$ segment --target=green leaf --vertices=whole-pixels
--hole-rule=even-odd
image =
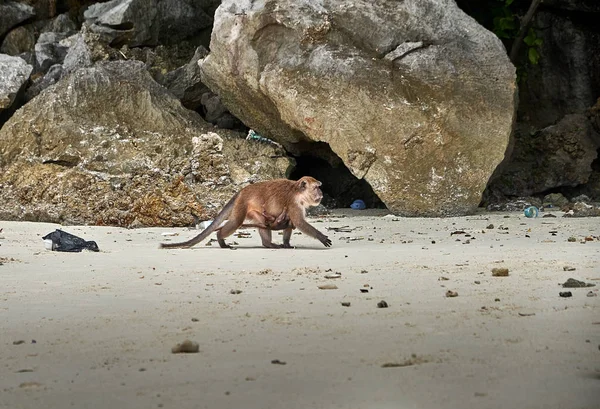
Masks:
[[[540,55],[536,48],[532,48],[534,47],[528,49],[528,58],[531,64],[533,65],[537,65],[539,61]]]
[[[511,5],[514,1],[515,0],[506,0],[505,3],[505,4],[507,7]]]

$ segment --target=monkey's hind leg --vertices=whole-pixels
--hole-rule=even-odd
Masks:
[[[226,243],[224,239],[232,234],[239,228],[241,224],[238,224],[234,219],[230,219],[218,230],[217,235],[217,239],[218,243],[221,248],[233,248]]]
[[[259,233],[262,241],[262,245],[267,248],[280,248],[283,246],[273,243],[272,242],[272,238],[271,231],[266,229],[259,229]]]

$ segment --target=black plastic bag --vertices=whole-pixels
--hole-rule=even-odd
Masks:
[[[99,249],[95,241],[87,241],[81,238],[58,229],[53,232],[48,234],[41,239],[46,240],[52,240],[52,251],[73,252],[80,252],[85,249],[91,251],[98,252]]]

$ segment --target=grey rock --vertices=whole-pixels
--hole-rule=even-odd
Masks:
[[[50,32],[63,33],[69,35],[75,34],[78,30],[77,24],[69,17],[68,13],[64,13],[57,16],[53,18],[43,25],[41,32]]]
[[[543,206],[546,207],[550,206],[550,205],[554,207],[561,207],[566,205],[570,202],[569,201],[565,196],[560,193],[552,193],[545,196],[544,195],[543,202]]]
[[[584,194],[571,198],[571,202],[574,203],[580,202],[585,203],[590,203],[591,201],[590,197]]]
[[[46,72],[49,67],[53,65],[62,63],[67,53],[67,47],[59,42],[68,36],[64,33],[46,32],[45,33],[41,33],[35,45],[36,68],[36,72]]]
[[[209,220],[233,194],[248,183],[287,176],[292,163],[283,150],[271,145],[249,143],[235,132],[219,130],[217,134],[198,114],[183,107],[173,95],[152,79],[141,62],[122,61],[118,62],[98,62],[92,67],[79,69],[43,91],[14,114],[0,130],[0,219],[45,221],[128,226],[156,226],[192,225],[195,219]]]
[[[36,41],[35,34],[31,27],[21,26],[15,28],[9,32],[4,39],[0,48],[0,53],[16,56],[25,52],[33,52]]]
[[[0,38],[4,36],[8,31],[20,23],[35,16],[35,11],[31,6],[13,1],[9,1],[5,2],[0,2]]]
[[[206,29],[210,30],[212,26],[213,22],[212,16],[216,7],[220,4],[220,0],[157,0],[158,11],[159,39],[161,43],[172,44],[195,35]]]
[[[17,96],[27,82],[32,71],[33,71],[33,67],[20,58],[3,54],[0,54],[0,112],[1,112],[11,107]]]
[[[44,76],[40,77],[32,82],[31,86],[26,90],[25,96],[25,100],[28,101],[36,96],[45,89],[59,81],[62,75],[63,71],[63,66],[60,64],[55,64],[49,68],[47,72]]]
[[[203,82],[215,92],[230,112],[260,134],[283,144],[288,151],[298,155],[311,150],[311,142],[326,142],[356,177],[366,180],[388,208],[397,214],[431,216],[469,213],[477,208],[490,175],[505,156],[515,115],[515,71],[499,39],[467,16],[450,0],[360,1],[324,0],[319,2],[283,0],[250,1],[224,0],[216,12],[210,48],[212,53],[200,62]],[[388,56],[396,50],[400,50],[396,59]]]
[[[208,87],[201,82],[200,69],[198,65],[198,61],[206,56],[209,52],[203,47],[198,47],[193,57],[189,63],[166,74],[160,83],[172,92],[176,97],[180,99],[183,105],[189,109],[196,110],[201,105],[202,95],[210,91]]]
[[[80,68],[89,67],[93,65],[92,52],[89,46],[85,40],[85,34],[80,33],[70,38],[70,43],[65,56],[63,64],[63,69],[65,74],[73,72]]]
[[[158,31],[159,27],[158,18],[157,0],[113,0],[108,2],[93,4],[83,13],[86,20],[90,25],[91,30],[108,38],[110,43],[114,45],[122,45],[126,44],[132,47],[147,45],[156,45],[158,41]]]
[[[205,112],[205,119],[209,122],[216,124],[219,119],[229,112],[227,108],[223,104],[219,96],[209,91],[202,95],[201,102],[204,108]]]
[[[573,215],[575,217],[596,217],[600,216],[600,204],[596,203],[594,204],[590,204],[582,202],[577,202],[572,205]]]

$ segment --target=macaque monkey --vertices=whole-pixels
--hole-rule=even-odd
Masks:
[[[297,181],[278,179],[248,185],[235,195],[230,200],[207,228],[195,237],[185,242],[177,243],[162,243],[160,248],[184,248],[191,247],[205,239],[213,232],[217,231],[217,240],[221,248],[229,248],[224,239],[232,234],[240,227],[258,227],[263,247],[272,248],[292,248],[290,241],[293,229],[297,228],[302,232],[318,240],[326,247],[330,247],[332,243],[328,237],[309,224],[306,220],[306,208],[319,205],[323,195],[320,188],[322,183],[308,175]],[[283,245],[273,244],[271,230],[283,230]],[[243,224],[248,219],[251,223]],[[220,225],[227,220],[223,226]]]

